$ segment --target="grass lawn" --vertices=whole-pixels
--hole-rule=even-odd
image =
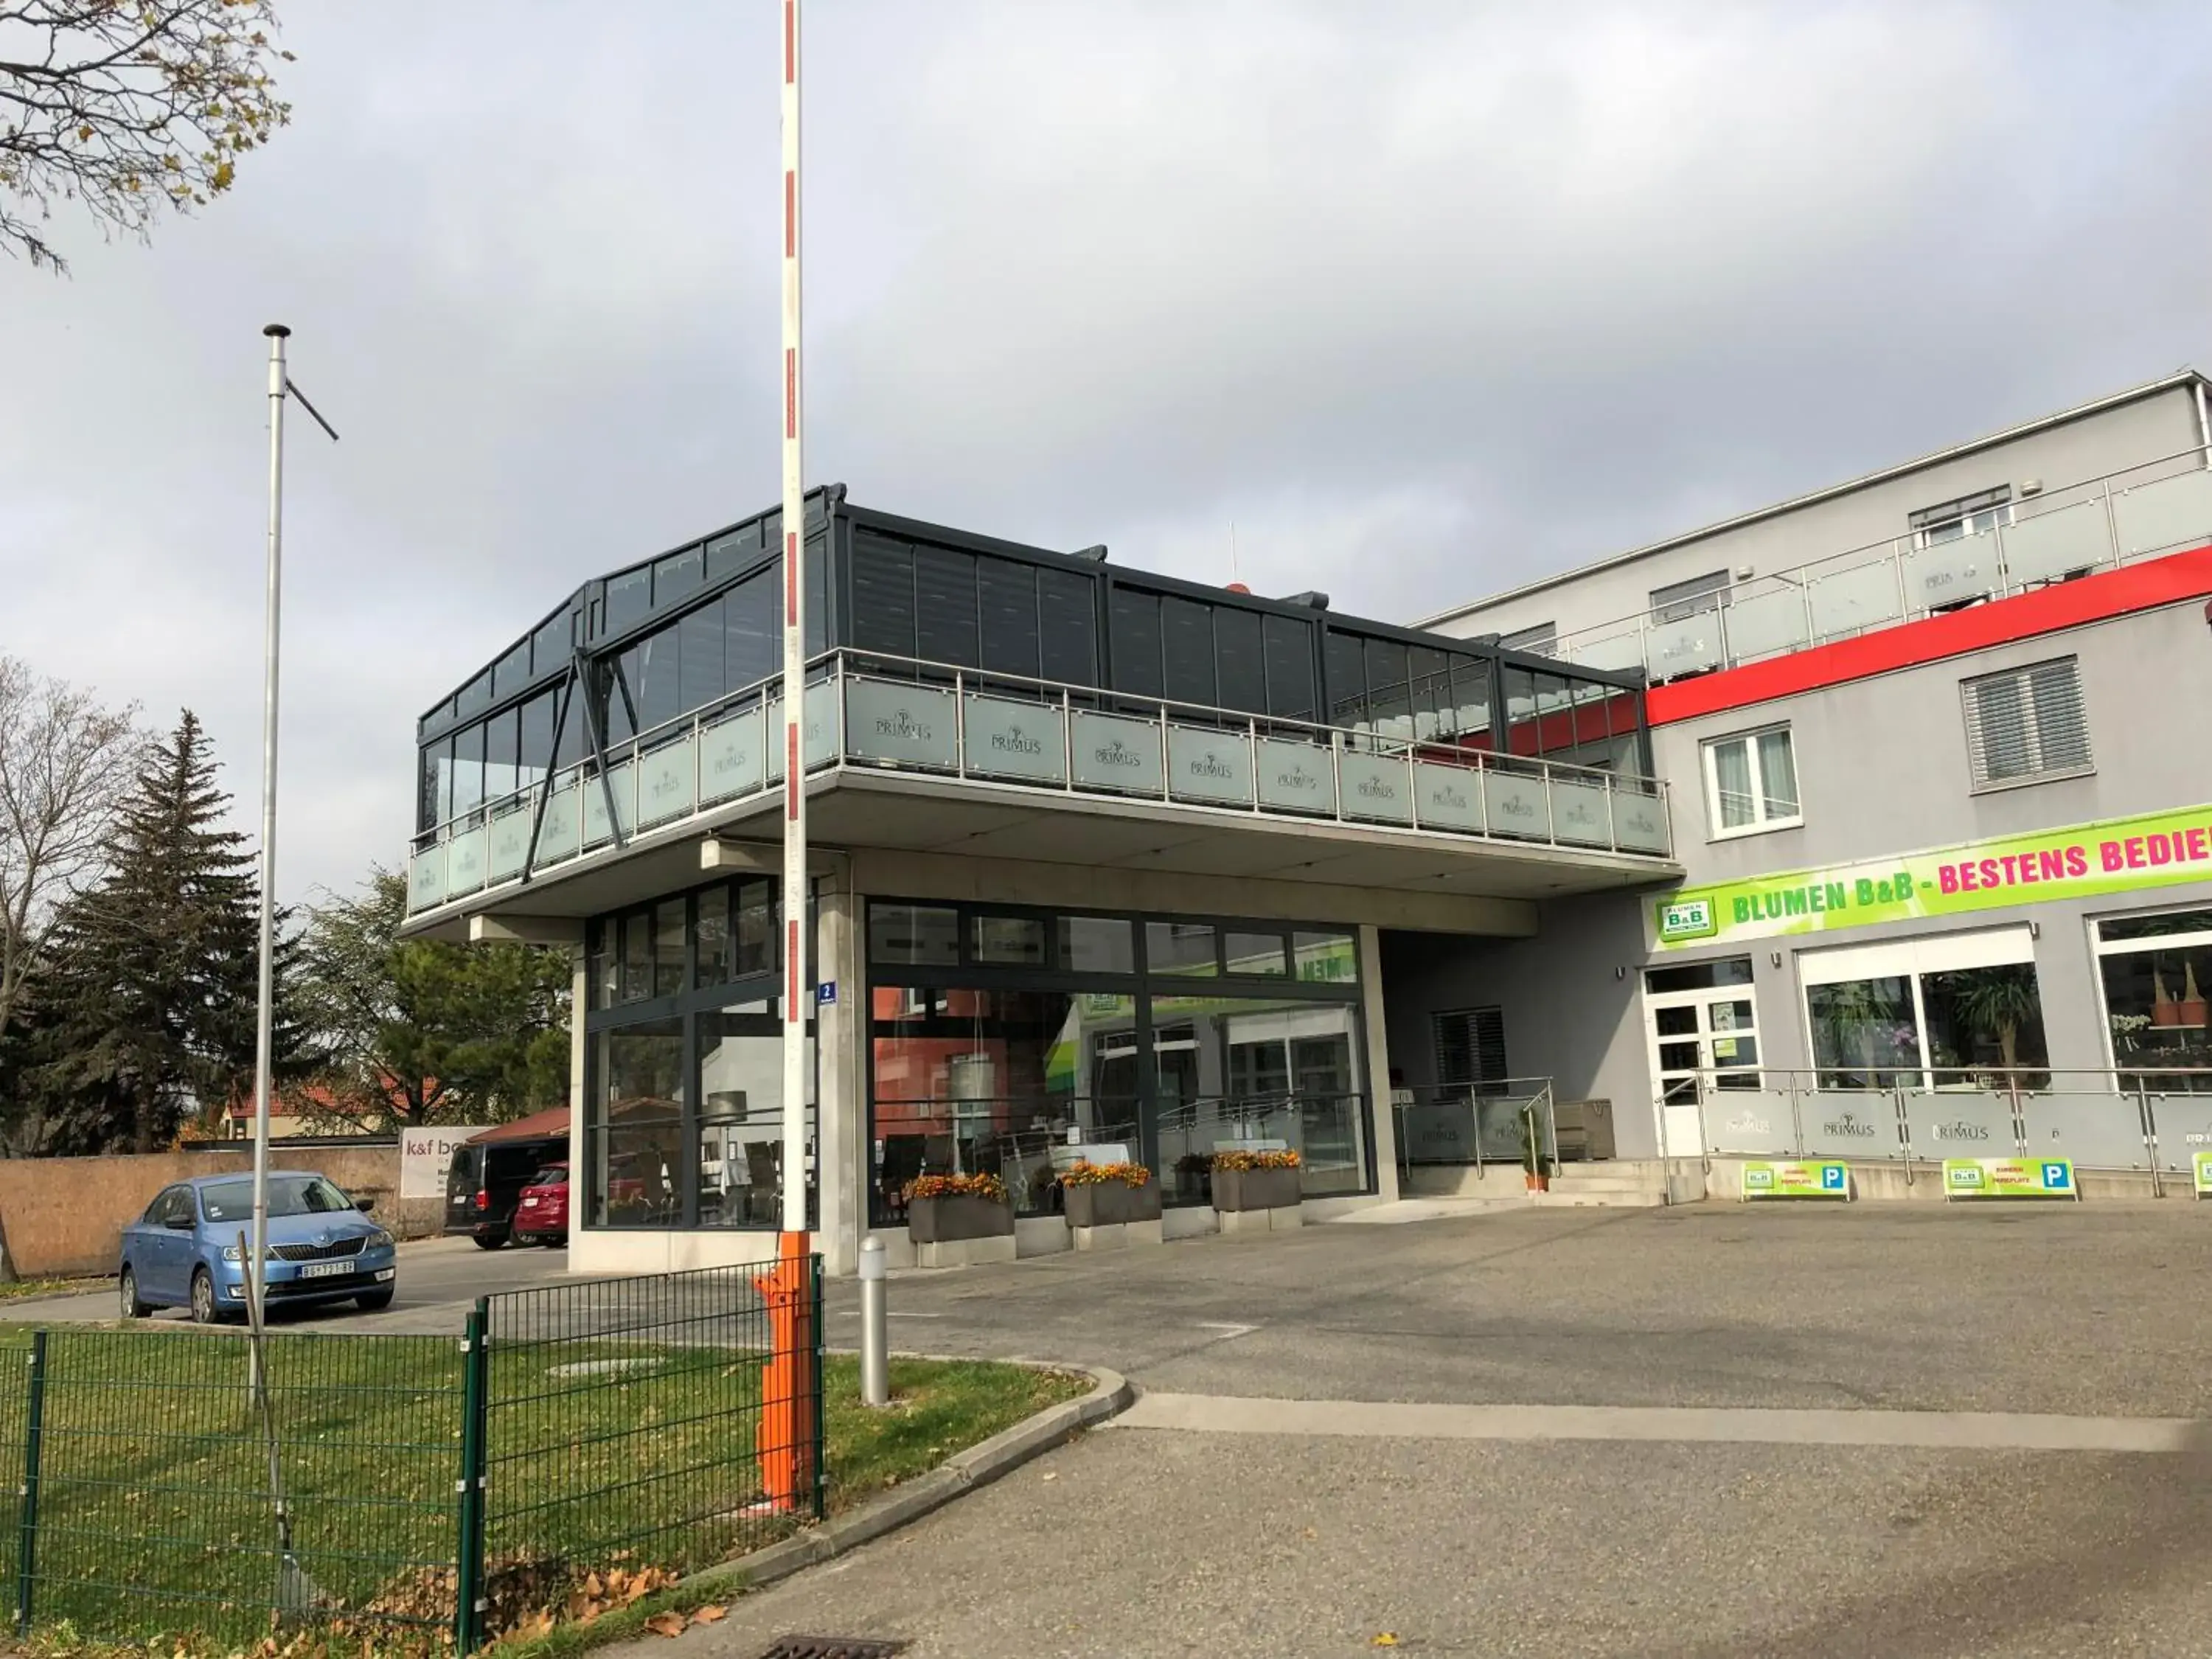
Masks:
[[[239,1333],[183,1330],[58,1330],[48,1335],[33,1594],[36,1620],[91,1637],[129,1640],[191,1632],[220,1643],[259,1638],[279,1594],[372,1618],[387,1637],[451,1622],[462,1420],[463,1362],[459,1343],[447,1338],[281,1333],[270,1337],[270,1372],[297,1571],[281,1592],[265,1444],[245,1386],[246,1345]],[[487,1419],[486,1547],[495,1625],[565,1590],[588,1569],[690,1571],[774,1540],[805,1518],[746,1512],[763,1495],[753,1435],[760,1417],[762,1358],[743,1348],[595,1340],[493,1346]],[[833,1355],[824,1365],[825,1508],[833,1512],[930,1469],[949,1455],[1089,1387],[1086,1380],[979,1362],[896,1362],[892,1409],[872,1413],[859,1404],[857,1362]],[[21,1481],[27,1403],[27,1333],[0,1335],[0,1481]]]

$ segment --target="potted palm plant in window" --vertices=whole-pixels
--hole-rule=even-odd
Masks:
[[[1972,975],[1960,997],[1959,1009],[1972,1024],[1996,1036],[2003,1068],[2008,1084],[2015,1079],[2018,1069],[2018,1036],[2021,1027],[2039,1017],[2039,1005],[2033,969],[2014,966],[1984,969]]]

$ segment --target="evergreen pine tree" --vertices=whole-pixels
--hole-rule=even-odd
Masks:
[[[259,883],[247,836],[222,825],[230,797],[218,787],[207,736],[189,709],[167,740],[150,745],[139,779],[120,811],[106,877],[76,901],[58,927],[52,970],[40,999],[50,1018],[39,1035],[43,1060],[38,1081],[49,1127],[49,1151],[155,1151],[167,1145],[190,1120],[212,1123],[232,1102],[252,1095],[255,1061]],[[281,988],[276,1048],[280,1078],[301,1074],[300,1036],[286,1018]],[[276,976],[283,988],[291,952],[280,925]]]

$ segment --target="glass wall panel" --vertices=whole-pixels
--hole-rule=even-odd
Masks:
[[[2141,1079],[2150,1092],[2203,1092],[2212,1088],[2212,1019],[2208,1019],[2208,992],[2212,992],[2212,910],[2106,919],[2099,923],[2100,966],[2114,1063],[2122,1067],[2193,1069],[2199,1074],[2160,1076]]]
[[[1225,605],[1215,607],[1213,619],[1218,704],[1223,708],[1255,714],[1268,713],[1266,663],[1262,641],[1262,617],[1259,613]]]
[[[596,1036],[594,1075],[598,1086],[588,1101],[586,1130],[588,1225],[669,1228],[681,1221],[681,1180],[685,1096],[683,1021],[671,1018],[603,1030]]]
[[[498,801],[512,794],[517,787],[520,716],[519,709],[511,708],[491,718],[485,725],[485,750],[484,798],[489,801]]]
[[[696,1134],[697,1223],[703,1227],[778,1227],[782,1216],[782,1046],[780,1017],[775,1000],[763,1000],[697,1015],[700,1110]],[[813,1163],[813,1102],[809,1091],[809,1175]],[[815,1076],[810,1037],[807,1076]]]
[[[1160,696],[1163,693],[1161,622],[1159,596],[1116,586],[1111,592],[1111,623],[1115,688],[1139,696]]]
[[[1490,748],[1491,665],[1484,659],[1455,656],[1451,667],[1453,711],[1443,733],[1456,739],[1462,746],[1483,749]]]
[[[913,550],[908,544],[863,530],[854,532],[852,548],[852,582],[854,611],[852,640],[857,648],[908,658],[915,656],[915,599]]]
[[[650,912],[634,912],[621,918],[623,966],[619,999],[623,1001],[647,1000],[653,995],[653,947]]]
[[[653,929],[653,980],[651,994],[656,997],[675,996],[688,988],[685,964],[687,902],[681,897],[661,902],[654,909]]]
[[[1155,921],[1146,923],[1147,969],[1150,974],[1201,977],[1218,974],[1218,948],[1216,929],[1208,923]]]
[[[810,659],[824,651],[829,636],[833,608],[828,575],[825,536],[818,532],[807,536],[803,548],[803,579],[805,584],[805,652]]]
[[[1074,572],[1041,568],[1037,574],[1042,678],[1077,686],[1097,684],[1096,580]]]
[[[544,781],[553,760],[554,729],[559,695],[557,689],[544,691],[523,705],[520,712],[519,752],[515,781],[518,787],[529,787]]]
[[[1263,617],[1267,684],[1267,713],[1283,718],[1311,720],[1318,717],[1314,678],[1312,624],[1293,618],[1271,615]]]
[[[1333,628],[1327,629],[1325,649],[1325,668],[1330,724],[1365,730],[1370,726],[1366,715],[1367,687],[1365,658],[1360,637]]]
[[[591,742],[586,709],[586,698],[578,695],[580,683],[573,678],[556,688],[556,722],[557,732],[556,768],[565,768],[577,764],[590,752]]]
[[[532,672],[535,675],[544,675],[555,669],[567,667],[572,659],[572,619],[569,613],[563,611],[542,624],[533,635],[531,643]]]
[[[678,627],[672,623],[659,629],[623,653],[624,670],[635,709],[637,729],[641,733],[659,726],[682,713]]]
[[[976,964],[1044,967],[1051,965],[1047,918],[1033,915],[986,915],[970,917],[969,957]]]
[[[450,815],[453,740],[449,738],[422,748],[419,752],[418,806],[418,830],[427,830],[445,821]]]
[[[985,669],[1035,678],[1040,674],[1037,568],[1013,560],[986,556],[979,559],[977,571],[981,637],[980,665]]]
[[[1921,1075],[1920,1036],[1910,976],[1896,975],[1807,987],[1819,1087],[1846,1090],[1892,1089],[1908,1083],[1917,1086]]]
[[[738,888],[737,972],[739,975],[775,971],[779,964],[776,917],[781,904],[776,884],[765,878],[742,882]]]
[[[979,666],[976,556],[967,551],[922,544],[915,550],[915,655],[925,660],[962,667]]]
[[[1285,938],[1281,933],[1239,931],[1232,928],[1225,933],[1224,941],[1227,972],[1233,975],[1252,975],[1269,977],[1287,977],[1289,973]]]
[[[1378,734],[1402,740],[1413,736],[1408,648],[1400,642],[1370,638],[1365,643],[1369,718]]]
[[[1164,696],[1170,699],[1208,707],[1218,706],[1212,606],[1177,596],[1166,596],[1162,602],[1162,635]]]
[[[1134,972],[1133,927],[1130,921],[1117,917],[1066,916],[1056,919],[1057,949],[1054,966],[1066,970],[1082,973],[1124,974]]]
[[[869,954],[871,961],[881,963],[922,965],[957,965],[959,959],[958,915],[952,908],[878,902],[869,908]]]
[[[625,653],[621,659],[600,659],[591,664],[594,708],[599,718],[600,736],[609,750],[635,735],[637,728],[634,720],[634,687],[627,664],[630,653]]]
[[[754,562],[763,548],[760,524],[757,521],[741,526],[710,541],[706,549],[705,577],[708,583],[721,580]]]
[[[525,640],[509,650],[495,665],[493,671],[492,695],[495,699],[506,698],[520,690],[530,679],[530,648],[528,641]]]
[[[1358,1012],[1349,1003],[1207,996],[1152,997],[1150,1006],[1160,1164],[1166,1202],[1199,1204],[1211,1200],[1211,1158],[1231,1150],[1297,1150],[1302,1156],[1302,1186],[1307,1196],[1363,1191],[1367,1184],[1364,1098],[1361,1093]]]
[[[694,547],[665,557],[653,567],[653,596],[655,607],[665,607],[696,590],[703,580],[703,548]]]
[[[1139,1155],[1134,1067],[1129,1062],[1135,1015],[1133,999],[1113,994],[975,988],[883,988],[871,994],[874,1133],[879,1148],[873,1209],[890,1225],[904,1220],[906,1186],[925,1171],[990,1172],[1005,1179],[1018,1214],[1046,1214],[1060,1206],[1056,1173],[1084,1149],[1110,1148],[1128,1159]]]
[[[483,802],[485,731],[481,722],[462,729],[454,735],[453,780],[451,793],[453,815],[471,811]]]
[[[651,610],[650,569],[641,568],[609,580],[605,591],[605,633],[618,634],[642,621]]]
[[[678,623],[678,713],[689,714],[714,702],[725,693],[725,625],[722,600],[716,599],[683,616]]]
[[[696,897],[696,918],[697,981],[702,988],[726,983],[733,976],[735,963],[730,913],[730,890],[722,886],[702,890]]]
[[[745,690],[759,684],[778,671],[781,648],[776,586],[773,570],[750,576],[724,594],[725,674],[730,690]]]
[[[1927,1058],[1937,1088],[1969,1084],[2002,1090],[2008,1082],[1994,1072],[2023,1070],[2017,1085],[2027,1090],[2049,1085],[2048,1059],[2036,969],[2031,963],[1926,973],[1921,975],[1922,1002],[1926,1018]]]
[[[1355,984],[1358,977],[1358,945],[1355,934],[1340,930],[1303,929],[1294,931],[1291,939],[1296,977],[1304,982]]]

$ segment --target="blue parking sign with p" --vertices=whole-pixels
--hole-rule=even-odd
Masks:
[[[1840,1164],[1832,1163],[1823,1165],[1821,1171],[1821,1184],[1824,1190],[1840,1191],[1844,1189],[1847,1173],[1845,1167]]]
[[[2071,1186],[2071,1165],[2068,1160],[2045,1161],[2042,1165],[2043,1183],[2045,1188],[2056,1190],[2065,1190]]]

